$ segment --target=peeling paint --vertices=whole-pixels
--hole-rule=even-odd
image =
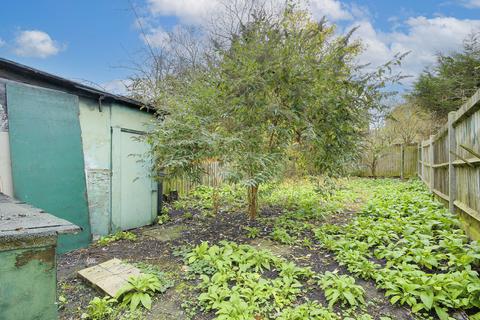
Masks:
[[[110,191],[111,171],[107,169],[87,169],[87,185],[89,204],[90,220],[92,233],[96,235],[103,235],[109,233],[110,221]]]
[[[51,247],[41,249],[31,249],[21,252],[23,253],[18,254],[16,258],[15,267],[19,268],[35,260],[41,261],[41,262],[50,266],[49,270],[55,268],[55,248]]]

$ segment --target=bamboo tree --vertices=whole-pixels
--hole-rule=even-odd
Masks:
[[[336,35],[334,26],[324,21],[314,21],[308,13],[289,3],[281,13],[273,16],[264,10],[254,11],[247,24],[241,26],[238,33],[233,35],[228,45],[217,45],[203,68],[198,68],[187,76],[171,78],[172,90],[161,100],[171,114],[156,123],[156,128],[149,137],[158,169],[167,171],[172,174],[186,174],[199,180],[202,160],[214,158],[222,162],[226,171],[227,180],[244,185],[247,190],[248,214],[251,219],[255,219],[258,211],[258,193],[262,184],[276,178],[292,147],[304,156],[300,157],[319,173],[338,172],[343,164],[353,157],[361,140],[361,133],[368,127],[369,111],[378,106],[385,93],[381,91],[388,80],[393,80],[389,73],[392,64],[398,61],[388,63],[374,73],[363,73],[355,59],[361,51],[361,43],[350,41],[351,33],[341,36]]]

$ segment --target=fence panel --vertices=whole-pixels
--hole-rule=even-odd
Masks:
[[[364,163],[360,165],[355,174],[359,176],[368,177],[374,176],[379,177],[401,177],[403,172],[403,177],[407,178],[416,176],[418,171],[417,169],[418,157],[418,147],[416,144],[404,146],[403,149],[403,171],[402,168],[402,145],[396,144],[387,148],[379,159],[375,168],[375,174],[372,174],[372,171],[370,167]]]
[[[465,230],[472,239],[480,239],[480,114],[480,89],[457,111],[449,113],[449,122],[436,136],[432,136],[430,140],[421,142],[421,156],[419,160],[419,176],[430,188],[437,197],[448,204],[450,210],[459,214],[461,220]]]
[[[200,183],[194,183],[189,179],[185,177],[180,177],[173,179],[164,178],[163,189],[163,193],[167,194],[171,191],[177,191],[179,195],[184,196],[192,190],[199,185],[212,186],[219,186],[223,182],[223,178],[222,167],[218,161],[209,161],[204,164],[204,169],[205,173],[202,177]]]

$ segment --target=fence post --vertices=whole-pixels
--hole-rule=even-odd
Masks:
[[[448,114],[448,164],[449,162],[448,169],[449,193],[449,209],[452,214],[455,210],[454,202],[456,199],[456,171],[452,161],[456,160],[455,155],[451,152],[456,152],[456,140],[455,129],[453,125],[456,113],[457,112],[453,111]]]
[[[422,176],[421,172],[422,168],[421,149],[421,139],[419,143],[417,143],[417,176],[421,178],[422,180]]]
[[[404,157],[405,155],[404,144],[402,143],[400,147],[401,164],[400,173],[400,177],[403,181],[405,173],[404,169],[405,165]]]
[[[422,181],[425,181],[424,170],[425,165],[424,152],[423,141],[421,141],[420,144],[420,151],[421,155],[420,157],[422,162],[421,163],[421,168],[420,166],[421,171],[421,173],[420,171]]]
[[[435,172],[434,163],[435,162],[434,155],[434,136],[432,135],[430,136],[429,145],[429,153],[430,173],[430,179],[429,183],[431,191],[433,191],[435,186],[434,181]]]

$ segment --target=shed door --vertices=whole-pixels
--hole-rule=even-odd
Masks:
[[[152,181],[149,166],[144,159],[148,151],[148,144],[138,139],[142,137],[142,132],[121,128],[112,128],[112,224],[113,230],[121,229],[125,230],[147,225],[152,223],[156,214],[155,202],[157,190]]]
[[[7,83],[7,106],[9,121],[9,133],[14,191],[15,197],[56,216],[67,220],[83,228],[83,231],[76,235],[64,235],[59,237],[58,251],[62,252],[87,246],[90,241],[90,230],[81,136],[78,114],[79,114],[78,97],[73,95],[58,91],[13,83]]]

